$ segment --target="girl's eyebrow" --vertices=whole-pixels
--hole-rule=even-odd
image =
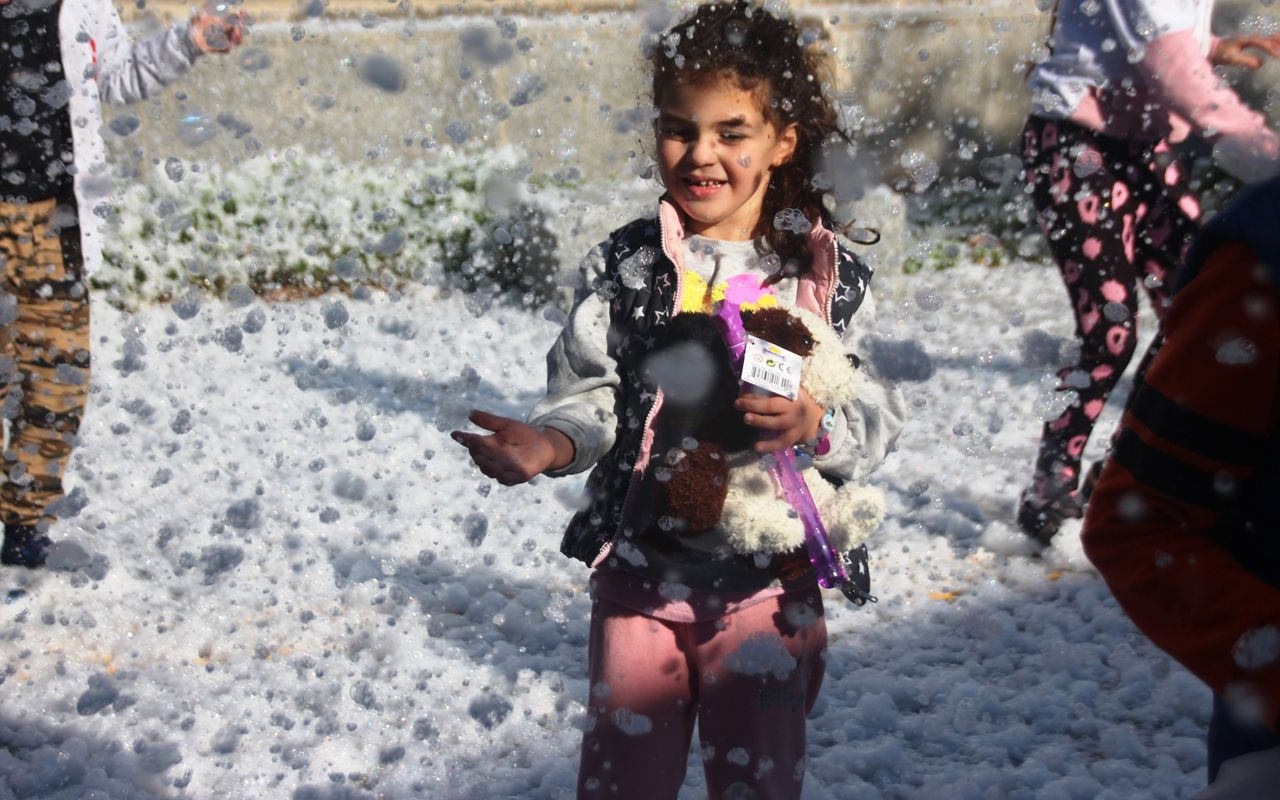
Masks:
[[[722,128],[740,128],[748,126],[748,122],[745,116],[739,115],[715,122],[713,127]],[[659,113],[659,120],[665,122],[674,122],[686,124],[696,124],[696,120],[687,118],[675,113],[668,111],[663,111]]]

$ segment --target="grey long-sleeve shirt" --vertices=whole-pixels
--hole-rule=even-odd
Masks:
[[[615,393],[620,386],[616,362],[608,352],[607,339],[610,313],[608,299],[589,289],[604,272],[608,242],[593,248],[581,263],[584,283],[568,321],[548,354],[548,392],[529,414],[528,424],[553,428],[565,434],[575,445],[575,459],[555,475],[573,474],[589,469],[613,447],[617,422]],[[905,420],[905,403],[900,389],[874,375],[864,364],[857,398],[838,409],[829,453],[815,461],[815,467],[824,474],[843,481],[857,480],[869,474],[887,455]],[[676,582],[704,591],[764,589],[772,579],[748,558],[730,552],[722,534],[715,530],[700,535],[681,537],[681,550],[648,547],[645,535],[636,536],[623,565],[629,571],[669,583]],[[767,274],[760,268],[760,245],[752,242],[722,242],[691,236],[683,242],[685,267],[714,285],[742,273]],[[869,292],[841,338],[847,354],[856,355],[861,340],[875,325],[874,303]],[[641,532],[653,526],[652,479],[647,475],[634,490],[642,493],[623,525]],[[795,307],[798,281],[788,277],[773,286],[780,306]],[[653,442],[654,454],[680,443]],[[720,257],[708,254],[709,247]]]

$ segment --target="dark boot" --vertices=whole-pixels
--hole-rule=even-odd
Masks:
[[[1017,514],[1017,524],[1024,534],[1047,546],[1058,531],[1065,520],[1080,518],[1083,514],[1080,497],[1075,490],[1065,490],[1046,499],[1036,498],[1028,489],[1021,497]]]
[[[41,567],[45,564],[52,542],[46,535],[40,532],[36,526],[17,523],[5,523],[3,547],[0,551],[0,563],[11,566],[21,566],[34,569]]]

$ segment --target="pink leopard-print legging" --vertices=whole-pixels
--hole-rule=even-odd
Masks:
[[[1060,391],[1075,390],[1078,400],[1044,426],[1031,488],[1043,502],[1078,486],[1083,450],[1108,397],[1135,353],[1139,281],[1144,286],[1157,316],[1162,320],[1168,300],[1166,284],[1180,265],[1196,229],[1200,211],[1194,197],[1187,192],[1185,170],[1164,142],[1127,141],[1108,137],[1069,122],[1031,117],[1024,128],[1024,164],[1039,220],[1066,287],[1075,318],[1079,352],[1078,362],[1060,370]]]

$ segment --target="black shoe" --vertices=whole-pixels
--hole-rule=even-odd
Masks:
[[[14,523],[5,523],[3,547],[0,551],[0,563],[11,566],[21,566],[34,569],[43,566],[47,559],[52,543],[49,537],[39,531],[36,526]]]
[[[1074,491],[1065,491],[1043,503],[1033,498],[1029,490],[1021,498],[1017,514],[1017,524],[1024,534],[1047,546],[1058,531],[1065,520],[1081,518],[1083,514],[1083,507],[1078,493]]]

